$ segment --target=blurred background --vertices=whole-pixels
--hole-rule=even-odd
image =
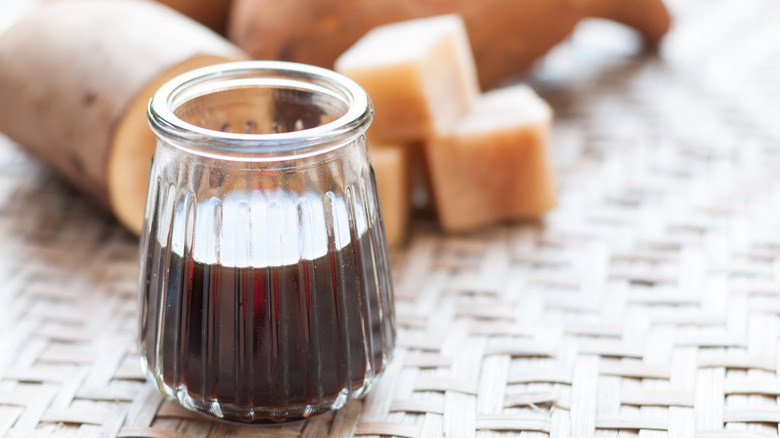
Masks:
[[[540,221],[505,224],[463,235],[442,235],[429,215],[412,222],[408,243],[392,253],[402,354],[414,357],[364,404],[317,421],[282,427],[289,437],[331,431],[380,435],[379,421],[414,428],[391,429],[403,436],[450,433],[467,426],[492,436],[556,436],[610,434],[653,436],[758,436],[778,434],[777,338],[780,298],[780,2],[772,0],[665,0],[672,25],[655,50],[647,50],[639,32],[610,20],[583,19],[527,71],[519,71],[498,83],[527,82],[554,108],[550,146],[559,204]],[[135,346],[136,314],[137,239],[97,204],[6,137],[0,136],[0,279],[0,407],[0,435],[21,436],[36,429],[43,436],[72,433],[93,436],[151,436],[163,430],[189,436],[242,436],[230,428],[197,421],[151,389],[139,371]],[[417,377],[453,377],[474,384],[475,391],[430,395]],[[382,401],[408,399],[460,407],[433,414],[391,409]],[[34,6],[35,0],[0,0],[0,32]],[[621,391],[669,391],[660,402],[621,396]],[[542,423],[490,423],[496,419],[541,418]],[[524,377],[540,370],[561,373],[528,382]],[[538,405],[521,401],[529,392],[546,394]],[[520,284],[523,293],[508,290],[505,284]]]

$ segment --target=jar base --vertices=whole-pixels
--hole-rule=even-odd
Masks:
[[[270,425],[300,421],[333,410],[341,409],[350,400],[360,398],[369,391],[378,375],[364,381],[362,385],[350,391],[346,388],[341,389],[337,396],[314,403],[304,404],[293,404],[278,408],[242,406],[192,396],[185,386],[173,388],[156,378],[149,370],[145,369],[146,376],[165,395],[175,400],[184,408],[206,419],[214,420],[228,424],[259,425]]]

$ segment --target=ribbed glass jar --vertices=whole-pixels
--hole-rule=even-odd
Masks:
[[[149,106],[149,122],[159,138],[150,175],[141,250],[139,289],[141,293],[140,351],[145,372],[163,393],[174,397],[185,407],[229,422],[262,423],[304,418],[327,409],[337,409],[367,391],[393,355],[395,337],[392,290],[384,232],[373,173],[367,159],[364,135],[373,115],[366,92],[349,79],[327,70],[299,64],[268,61],[251,61],[206,67],[175,78],[156,93]]]

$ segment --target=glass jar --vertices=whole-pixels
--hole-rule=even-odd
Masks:
[[[386,244],[373,173],[367,159],[364,134],[373,116],[368,95],[354,82],[329,70],[298,64],[269,61],[252,61],[210,66],[179,76],[162,87],[150,102],[148,116],[158,141],[151,169],[141,247],[139,287],[141,291],[140,352],[145,372],[164,394],[175,397],[185,407],[224,420],[250,424],[304,418],[327,409],[337,409],[367,391],[392,357],[395,341],[393,298]]]

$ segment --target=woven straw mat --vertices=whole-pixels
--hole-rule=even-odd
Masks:
[[[552,148],[558,176],[559,206],[541,222],[497,226],[471,235],[443,236],[432,221],[417,219],[409,245],[393,253],[400,346],[395,361],[368,397],[311,420],[273,427],[232,427],[198,419],[158,393],[141,375],[135,340],[137,325],[137,240],[46,168],[3,138],[0,144],[0,437],[296,437],[393,435],[403,437],[544,437],[548,436],[747,437],[778,435],[780,386],[778,344],[780,305],[780,76],[780,3],[770,0],[671,1],[676,25],[657,56],[639,56],[635,36],[625,29],[602,23],[588,22],[539,66],[530,81],[557,110]]]

